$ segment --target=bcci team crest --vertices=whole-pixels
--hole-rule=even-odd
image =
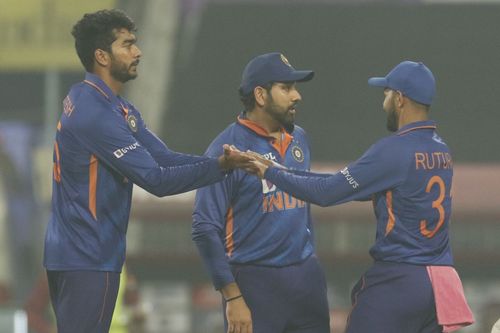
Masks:
[[[135,116],[131,115],[130,114],[127,118],[127,120],[129,127],[134,133],[137,132],[137,118]]]
[[[292,67],[287,58],[282,54],[280,54],[281,59],[283,63],[290,67]]]
[[[303,162],[304,160],[304,154],[300,147],[296,146],[292,147],[292,155],[295,160],[299,162]]]

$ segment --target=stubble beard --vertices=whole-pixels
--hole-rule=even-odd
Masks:
[[[112,58],[112,64],[110,69],[110,73],[113,78],[120,82],[124,83],[137,77],[137,73],[131,73],[130,70],[134,63],[128,66],[124,63],[121,63]]]
[[[398,130],[399,124],[399,117],[396,111],[396,107],[393,100],[391,100],[389,109],[387,111],[387,121],[386,125],[387,129],[391,132],[395,132]]]
[[[289,112],[289,108],[286,109],[275,104],[273,99],[271,98],[268,105],[265,108],[265,112],[267,113],[276,121],[289,132],[292,132],[294,128],[294,124],[295,116]]]

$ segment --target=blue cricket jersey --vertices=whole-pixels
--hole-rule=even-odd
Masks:
[[[47,228],[45,242],[44,265],[48,270],[88,270],[120,272],[125,258],[126,236],[131,203],[133,183],[158,196],[174,194],[194,189],[224,179],[224,174],[220,169],[216,158],[193,156],[170,151],[165,144],[147,129],[139,113],[134,106],[119,96],[114,95],[110,88],[97,76],[87,73],[84,81],[73,86],[63,103],[63,112],[57,127],[53,158],[53,186],[51,216]]]
[[[453,164],[449,148],[437,134],[435,121],[421,121],[406,125],[392,135],[382,139],[372,146],[361,158],[335,174],[310,174],[295,175],[276,168],[268,168],[264,178],[275,184],[281,189],[303,200],[323,206],[335,205],[354,200],[366,200],[372,198],[377,222],[376,241],[369,253],[375,260],[426,265],[453,265],[453,260],[449,242],[449,221],[451,213],[451,193],[453,170]]]
[[[270,182],[248,174],[240,170],[235,170],[224,181],[202,188],[197,191],[193,216],[192,235],[205,264],[210,272],[215,288],[219,289],[234,281],[229,264],[248,264],[281,267],[301,262],[309,257],[314,251],[310,210],[309,204],[297,199],[282,191]],[[308,143],[304,130],[297,126],[291,135],[283,130],[281,143],[268,134],[266,130],[241,115],[237,121],[226,128],[210,145],[206,154],[210,156],[220,156],[222,143],[232,144],[242,151],[251,150],[259,153],[267,158],[294,170],[310,170],[310,156]]]

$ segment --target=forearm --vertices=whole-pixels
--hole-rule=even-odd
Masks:
[[[325,173],[318,173],[310,171],[300,170],[291,169],[287,169],[285,170],[296,175],[303,176],[312,176],[320,178],[327,178],[332,175],[331,174]]]
[[[221,290],[221,291],[225,297],[224,293],[232,295],[233,293],[233,288],[223,289],[235,281],[231,271],[229,263],[227,261],[221,237],[216,227],[207,223],[201,223],[196,220],[193,224],[192,233],[192,238],[196,245],[204,263],[204,264],[210,275],[214,286],[216,290]]]
[[[299,199],[321,206],[329,206],[345,202],[352,190],[348,188],[346,194],[344,182],[337,174],[319,174],[304,172],[299,174],[295,174],[280,170],[276,168],[268,168],[264,174],[264,178],[269,180],[279,188]]]
[[[220,291],[225,300],[234,300],[239,297],[243,295],[242,294],[236,282],[231,282],[220,289]]]
[[[164,196],[176,194],[189,191],[221,181],[225,175],[219,165],[219,160],[210,158],[200,162],[180,166],[166,167],[168,168],[161,167],[155,168],[143,175],[139,173],[133,174],[129,177],[133,182],[147,191],[158,196]]]

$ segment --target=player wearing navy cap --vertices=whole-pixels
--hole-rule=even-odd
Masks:
[[[287,194],[268,182],[236,169],[225,181],[197,190],[194,210],[192,235],[217,290],[222,291],[226,332],[256,333],[329,333],[329,314],[324,274],[314,253],[313,234],[309,205]],[[253,150],[263,155],[269,160],[295,170],[308,170],[310,166],[310,157],[308,141],[304,130],[294,124],[296,105],[302,100],[295,83],[313,79],[313,71],[296,71],[281,53],[268,53],[256,57],[249,62],[243,72],[239,95],[245,108],[236,121],[219,134],[206,151],[208,156],[218,156],[221,152],[221,142],[229,143],[242,150]]]
[[[226,174],[225,170],[237,166],[246,166],[249,158],[225,148],[223,156],[216,158],[192,156],[174,152],[168,149],[164,143],[148,130],[140,114],[133,105],[118,94],[125,82],[136,77],[141,52],[136,45],[135,26],[132,20],[119,10],[103,10],[94,13],[86,14],[73,28],[77,53],[87,72],[84,81],[74,85],[64,100],[62,114],[57,126],[53,162],[53,187],[51,217],[46,231],[44,261],[48,276],[51,299],[55,311],[58,333],[99,333],[108,332],[119,285],[119,278],[125,256],[125,240],[134,183],[157,196],[163,196],[195,189],[222,180]]]
[[[451,213],[453,162],[449,148],[436,131],[436,123],[428,119],[428,113],[435,94],[435,79],[430,70],[422,63],[404,61],[398,65],[385,77],[369,79],[368,84],[384,88],[383,108],[387,115],[387,128],[395,134],[379,140],[359,159],[335,174],[293,173],[258,162],[260,169],[259,175],[278,188],[300,199],[323,206],[335,205],[354,200],[372,200],[377,220],[376,240],[370,251],[375,263],[362,277],[352,291],[353,308],[348,322],[347,333],[427,333],[450,332],[473,322],[473,318],[464,296],[461,282],[453,266],[453,260],[449,242],[449,221]]]

